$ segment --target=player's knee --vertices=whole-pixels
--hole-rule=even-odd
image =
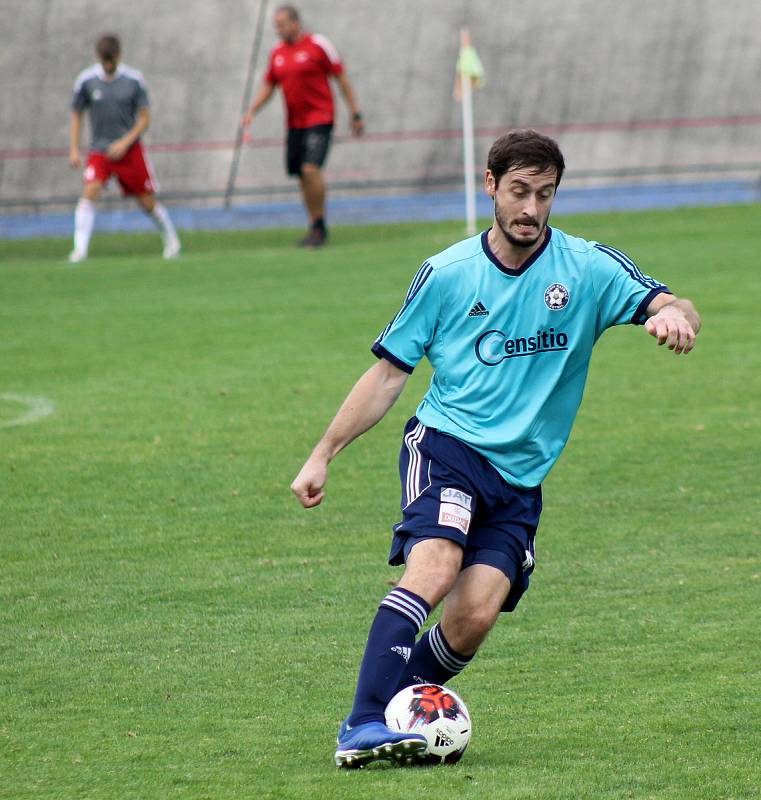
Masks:
[[[301,167],[301,177],[310,180],[319,179],[321,176],[321,168],[317,164],[309,163],[303,163]]]
[[[474,642],[478,645],[483,641],[496,623],[497,617],[490,607],[483,607],[471,610],[468,622],[468,629],[471,633]]]
[[[436,604],[442,600],[448,593],[455,584],[457,572],[447,563],[433,563],[426,582],[427,591],[432,595]]]
[[[136,200],[139,206],[147,213],[152,213],[154,209],[156,204],[155,195],[151,194],[136,195]]]
[[[432,607],[438,604],[454,586],[461,567],[462,557],[462,549],[452,541],[445,539],[428,539],[417,543],[410,552],[404,575],[399,585],[403,588],[407,588],[425,598]]]
[[[98,182],[90,182],[85,185],[82,195],[83,198],[92,202],[97,201],[100,197],[102,190],[102,183]]]

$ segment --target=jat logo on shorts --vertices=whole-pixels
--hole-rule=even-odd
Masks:
[[[524,337],[509,338],[502,331],[494,330],[487,331],[478,338],[475,345],[475,352],[478,359],[487,366],[495,366],[507,359],[524,356],[531,356],[542,353],[568,350],[568,336],[562,332],[556,332],[553,327],[548,330],[537,330],[535,335]]]
[[[457,489],[451,488],[442,488],[440,498],[442,502],[450,502],[458,504],[469,510],[471,509],[472,497],[469,495]]]

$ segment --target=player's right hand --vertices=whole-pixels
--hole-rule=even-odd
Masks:
[[[682,353],[687,354],[694,348],[697,335],[685,313],[674,303],[669,303],[661,308],[658,312],[646,321],[644,327],[647,333],[657,339],[659,345],[665,345],[677,355]]]
[[[318,458],[313,455],[306,462],[297,476],[292,483],[290,488],[304,508],[311,508],[320,504],[324,496],[324,487],[327,480],[327,461]]]
[[[249,142],[252,138],[249,129],[253,120],[254,116],[253,112],[247,111],[241,119],[241,124],[243,135],[242,137],[244,142]]]
[[[78,169],[82,167],[82,162],[80,152],[76,149],[70,150],[69,162],[71,169]]]

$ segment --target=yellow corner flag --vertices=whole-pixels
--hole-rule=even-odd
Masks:
[[[477,52],[471,42],[469,31],[466,29],[461,29],[461,36],[460,49],[457,62],[456,69],[458,76],[470,78],[471,86],[475,88],[481,85],[484,77],[484,69]],[[460,100],[460,82],[456,81],[456,94]]]

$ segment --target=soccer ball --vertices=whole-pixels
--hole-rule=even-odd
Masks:
[[[470,741],[472,726],[468,710],[461,698],[450,689],[434,684],[418,684],[403,689],[392,698],[385,710],[386,724],[391,730],[418,733],[426,737],[428,744],[428,753],[422,760],[427,764],[455,763],[460,760]]]

